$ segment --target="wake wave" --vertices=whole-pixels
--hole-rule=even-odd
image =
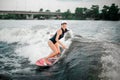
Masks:
[[[0,31],[0,41],[6,42],[10,44],[10,43],[14,43],[17,42],[18,44],[18,45],[15,50],[15,54],[16,53],[20,56],[25,56],[23,57],[30,58],[28,59],[32,62],[30,63],[35,63],[36,61],[37,60],[50,54],[51,51],[50,48],[49,48],[47,43],[50,37],[52,36],[49,36],[53,33],[55,33],[56,28],[53,28],[50,32],[50,28],[46,28],[45,26],[41,27],[43,26],[39,27],[41,26],[34,26],[30,28],[1,28]],[[69,46],[70,42],[69,38],[71,38],[71,32],[69,32],[64,39],[61,40],[65,43],[65,44]]]
[[[103,45],[103,46],[105,50],[104,52],[105,52],[101,58],[102,65],[103,69],[101,76],[102,77],[108,79],[115,80],[119,80],[120,78],[120,44],[113,43],[107,42],[109,43],[105,42]]]
[[[69,79],[73,79],[80,80],[78,79],[86,80],[90,78],[94,80],[101,80],[99,79],[108,80],[119,80],[120,78],[120,48],[120,44],[116,43],[108,42],[98,41],[86,39],[79,35],[75,35],[73,39],[72,40],[71,46],[70,46],[69,50],[66,51],[66,57],[64,59],[65,65],[67,65],[67,68],[65,69],[65,73],[67,76],[65,75],[64,76],[64,77]],[[81,75],[77,76],[75,76],[79,74]],[[66,72],[67,70],[67,73]],[[69,75],[69,78],[68,76]],[[73,76],[70,76],[71,75]]]

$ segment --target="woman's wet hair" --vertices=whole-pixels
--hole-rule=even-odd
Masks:
[[[66,32],[70,31],[66,28],[65,31]]]

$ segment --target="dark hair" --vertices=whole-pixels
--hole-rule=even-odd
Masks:
[[[66,28],[65,31],[66,32],[70,31]]]

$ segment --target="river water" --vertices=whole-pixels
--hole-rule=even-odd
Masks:
[[[35,64],[36,60],[43,57],[48,56],[51,51],[47,44],[47,42],[49,39],[51,34],[54,34],[60,27],[61,20],[0,20],[0,76],[1,80],[120,80],[120,21],[86,21],[68,20],[68,27],[70,31],[69,31],[61,41],[66,45],[69,47],[65,50],[63,58],[56,64],[48,69],[40,70],[38,68]]]

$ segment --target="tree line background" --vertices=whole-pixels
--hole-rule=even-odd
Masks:
[[[120,7],[119,9],[118,5],[115,5],[114,3],[112,4],[111,5],[111,6],[104,5],[102,9],[100,11],[99,6],[100,5],[92,5],[90,9],[83,7],[85,8],[79,7],[76,8],[74,13],[71,12],[69,8],[67,11],[63,12],[61,12],[61,10],[60,9],[56,10],[56,12],[61,13],[62,13],[62,17],[61,19],[70,20],[114,20],[112,21],[120,20]],[[9,14],[5,15],[0,15],[0,19],[3,19],[4,16],[4,19],[26,19],[26,15],[22,14]],[[43,8],[42,8],[38,11],[43,12],[52,12],[49,10],[43,10]],[[33,17],[40,19],[40,17],[43,15],[36,15]],[[48,19],[52,16],[43,16],[47,19]],[[42,19],[44,19],[43,17]],[[57,17],[56,19],[58,19]]]
[[[103,10],[99,10],[99,5],[92,5],[90,9],[78,7],[75,9],[75,13],[71,13],[71,11],[69,9],[65,12],[63,13],[64,19],[72,19],[83,20],[87,19],[100,20],[120,20],[120,9],[117,5],[113,4],[110,6],[104,5],[102,9]]]

